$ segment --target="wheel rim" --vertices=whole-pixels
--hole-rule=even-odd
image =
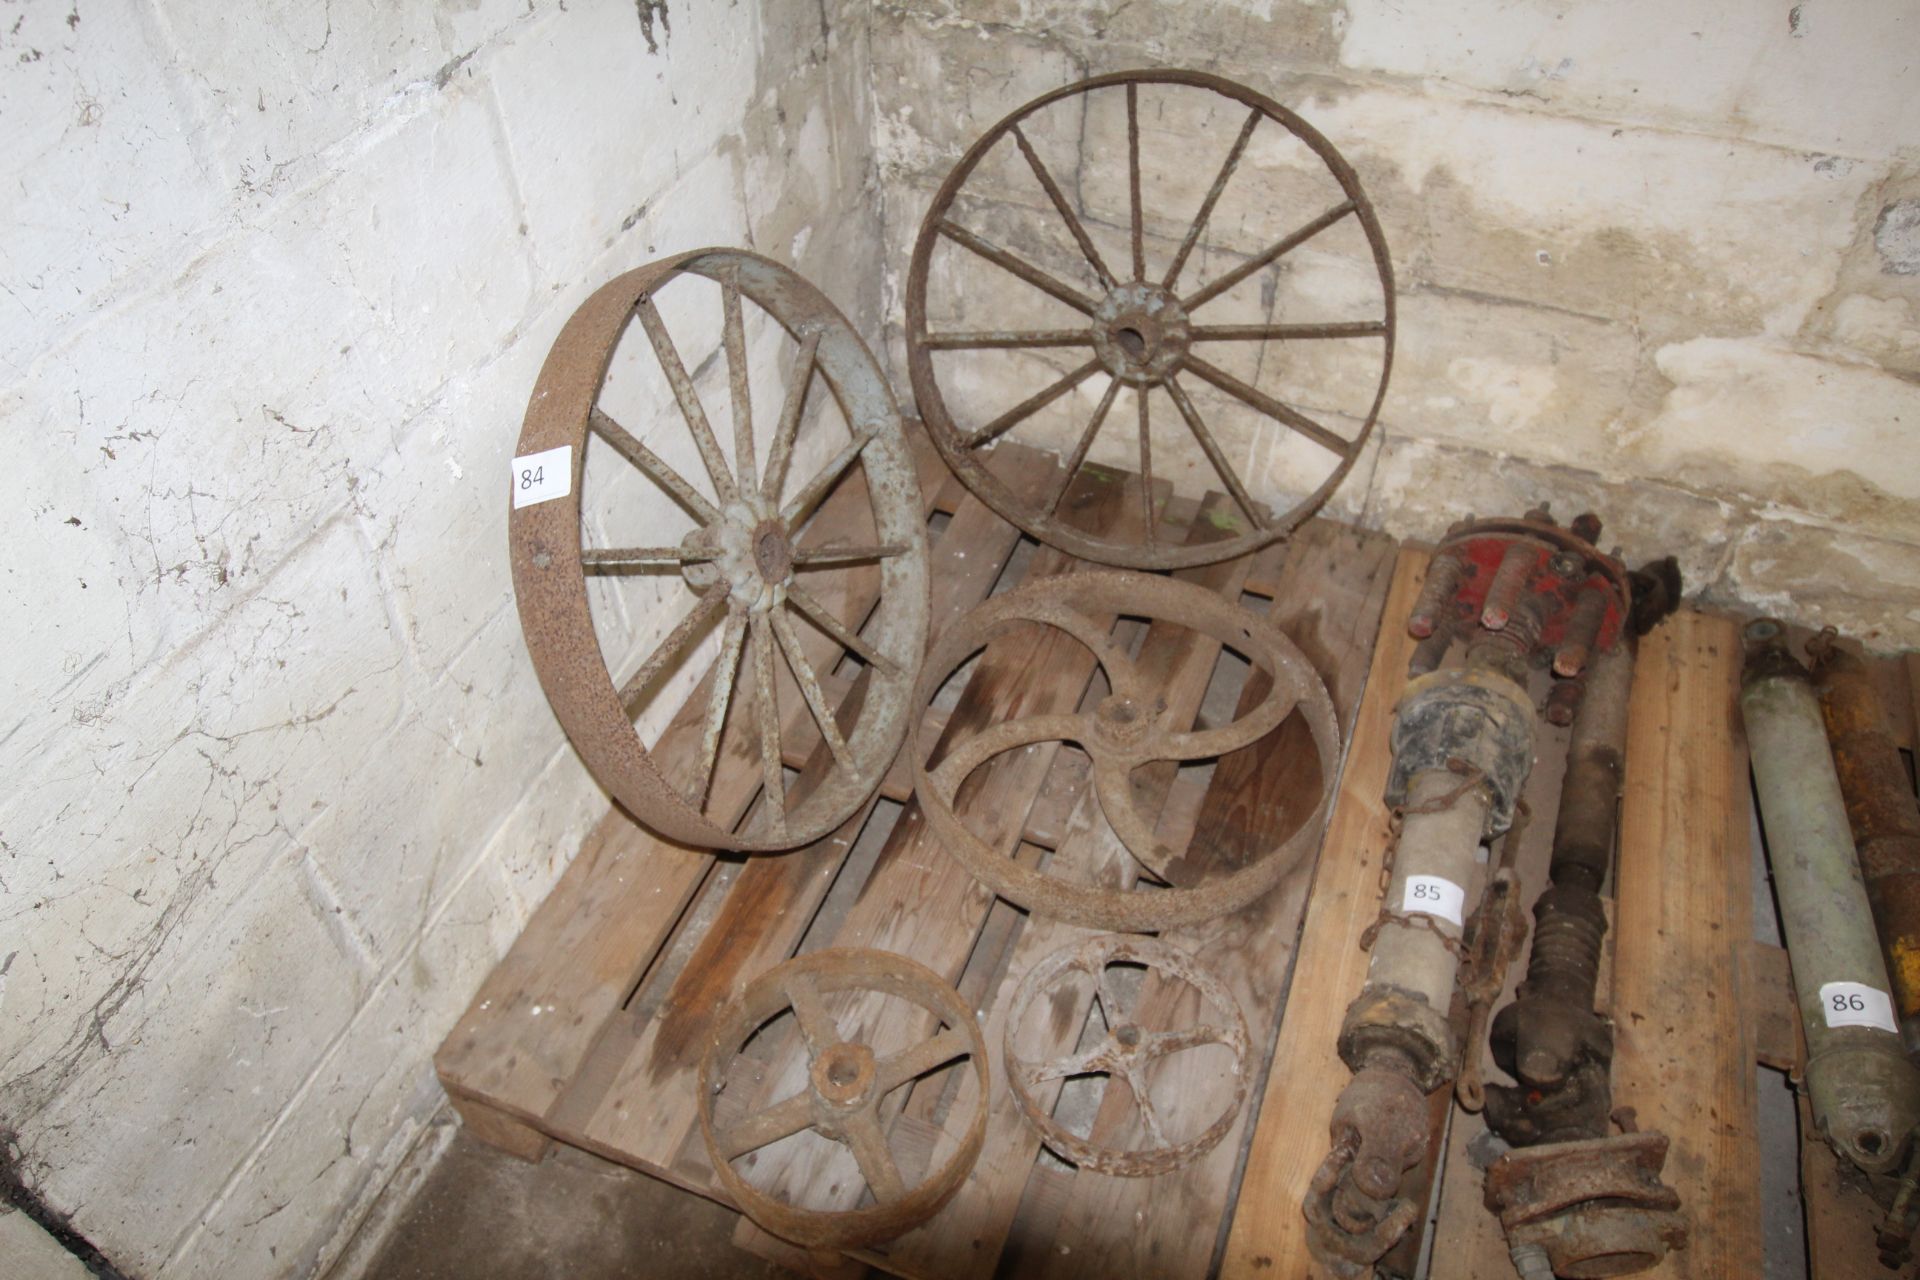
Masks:
[[[1170,70],[1115,73],[1061,88],[1027,103],[987,131],[947,176],[923,222],[911,261],[907,299],[908,366],[919,410],[942,457],[975,495],[1034,537],[1084,558],[1129,568],[1170,569],[1231,559],[1282,538],[1321,505],[1356,462],[1377,420],[1391,368],[1396,320],[1391,263],[1376,215],[1350,165],[1324,137],[1291,111],[1245,86],[1205,73]],[[1141,86],[1181,86],[1220,95],[1248,108],[1240,133],[1165,270],[1150,270],[1144,244],[1138,105]],[[1343,195],[1321,215],[1269,238],[1265,249],[1205,285],[1181,292],[1179,283],[1255,132],[1266,122],[1292,135],[1318,158]],[[1109,265],[1020,125],[1054,103],[1104,90],[1125,92],[1128,118],[1130,262]],[[1205,325],[1194,313],[1348,216],[1364,231],[1381,294],[1381,315],[1309,324]],[[1200,352],[1216,344],[1246,342],[1380,341],[1378,377],[1357,434],[1343,435],[1228,371]],[[1009,137],[1100,287],[1089,293],[973,232],[953,216],[955,204],[989,152]],[[1157,542],[1152,510],[1151,400],[1157,388],[1244,516],[1245,533],[1209,543],[1176,545]],[[929,275],[935,249],[943,239],[1084,315],[1081,328],[1015,331],[987,328],[929,330]],[[1235,400],[1325,450],[1332,464],[1324,479],[1291,509],[1273,514],[1253,498],[1191,394],[1201,385]],[[1061,517],[1059,502],[1107,425],[1123,387],[1134,400],[1143,501],[1149,505],[1141,542],[1091,536]],[[933,361],[936,351],[1076,349],[1073,367],[1004,412],[971,430],[956,424]],[[986,464],[982,449],[1075,389],[1103,374],[1108,386],[1067,454],[1059,486],[1040,499],[1023,498]]]
[[[985,1042],[971,1007],[933,971],[904,957],[876,950],[834,949],[797,957],[765,973],[721,1013],[712,1046],[702,1060],[697,1081],[700,1126],[713,1169],[741,1211],[775,1235],[814,1248],[852,1248],[893,1238],[936,1213],[964,1182],[984,1143],[990,1080]],[[906,1185],[885,1139],[880,1110],[885,1095],[965,1056],[976,1087],[969,1124],[946,1159],[912,1187]],[[732,1161],[807,1129],[849,1148],[877,1203],[840,1212],[806,1209],[759,1190],[739,1174]],[[721,1129],[714,1115],[715,1098],[727,1082],[729,1065],[746,1040],[770,1020],[791,1008],[806,1046],[808,1069],[804,1089]],[[945,1023],[945,1029],[911,1047],[879,1058],[864,1041],[844,1039],[821,998],[847,991],[881,992],[910,1002]]]
[[[871,354],[831,302],[799,276],[757,255],[710,248],[655,262],[609,281],[574,313],[553,346],[532,395],[517,449],[518,457],[571,446],[572,486],[565,496],[512,510],[508,529],[516,600],[531,656],[555,715],[593,773],[637,818],[674,839],[705,848],[786,849],[819,839],[844,821],[878,785],[905,731],[907,700],[926,637],[928,606],[926,531],[899,410]],[[586,577],[650,567],[675,568],[697,598],[692,610],[624,677],[615,677],[595,626]],[[589,435],[599,436],[652,487],[649,501],[683,508],[697,527],[674,546],[583,547],[582,486]],[[710,423],[654,298],[681,277],[702,277],[720,286],[722,336],[733,422],[732,459]],[[633,722],[710,628],[719,632],[698,747],[688,758],[656,761]],[[680,418],[644,433],[662,448],[652,448],[599,404],[614,354],[631,323],[643,331]],[[755,428],[743,313],[746,302],[766,313],[798,345],[771,434]],[[790,808],[781,763],[779,671],[783,665],[829,751],[832,765]],[[795,623],[818,631],[866,663],[864,699],[852,729],[842,733]],[[738,831],[709,818],[706,803],[724,740],[739,737],[745,753],[758,755],[761,790],[754,816]],[[864,481],[875,541],[856,545],[811,545],[807,520],[832,488],[857,470]],[[802,580],[807,572],[876,564],[880,597],[868,618],[839,618]],[[836,400],[848,430],[840,441],[807,404],[821,405],[817,382]],[[690,440],[705,480],[699,486],[661,454]]]
[[[1156,939],[1108,935],[1058,949],[1037,963],[1020,982],[1007,1018],[1002,1050],[1009,1086],[1024,1116],[1053,1151],[1081,1167],[1116,1176],[1153,1176],[1177,1170],[1212,1148],[1225,1136],[1243,1105],[1252,1075],[1247,1069],[1249,1035],[1243,1014],[1224,984],[1178,948]],[[1233,1088],[1220,1114],[1195,1137],[1176,1144],[1167,1135],[1144,1076],[1148,1067],[1159,1059],[1209,1044],[1218,1044],[1232,1055]],[[1113,1147],[1080,1137],[1056,1121],[1033,1092],[1047,1083],[1099,1073],[1126,1084],[1149,1140],[1145,1148]],[[1107,1035],[1089,1050],[1038,1062],[1021,1057],[1015,1040],[1034,1001],[1051,996],[1061,980],[1075,973],[1092,976]],[[1141,1029],[1135,1019],[1136,1003],[1119,994],[1108,966],[1130,962],[1193,987],[1222,1017],[1220,1023],[1202,1022],[1183,1031]]]
[[[1086,927],[1129,932],[1150,932],[1199,922],[1234,911],[1270,891],[1314,845],[1328,809],[1341,746],[1337,720],[1324,685],[1306,658],[1272,623],[1196,585],[1144,574],[1108,571],[1047,577],[987,600],[945,632],[928,656],[913,705],[923,709],[954,670],[1007,626],[1035,622],[1062,629],[1090,649],[1114,691],[1090,712],[1029,716],[994,723],[944,742],[945,755],[929,770],[917,717],[907,746],[919,808],[945,848],[988,888],[1022,908]],[[1132,770],[1150,762],[1217,758],[1263,738],[1296,711],[1304,718],[1321,764],[1322,794],[1314,811],[1268,852],[1235,871],[1194,884],[1142,892],[1100,888],[1054,877],[1009,858],[973,833],[955,811],[955,799],[967,775],[998,755],[1042,741],[1072,741],[1092,758],[1092,785],[1108,824],[1131,855],[1156,876],[1182,859],[1155,836],[1155,820],[1134,810],[1129,783]],[[1209,730],[1175,731],[1159,721],[1165,707],[1098,619],[1123,615],[1173,622],[1200,632],[1239,653],[1273,682],[1265,699],[1231,723]]]

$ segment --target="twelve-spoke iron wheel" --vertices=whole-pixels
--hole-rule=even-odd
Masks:
[[[906,703],[924,645],[928,614],[927,543],[917,483],[896,402],[871,354],[831,302],[802,278],[772,261],[736,250],[708,249],[668,258],[627,273],[600,288],[571,317],[546,360],[529,405],[517,451],[519,457],[568,447],[573,483],[564,497],[514,508],[510,520],[511,563],[522,627],[543,689],[575,747],[603,785],[638,818],[676,840],[702,847],[773,851],[812,842],[838,826],[879,785],[906,728]],[[650,482],[649,509],[676,503],[696,526],[675,545],[583,547],[582,484],[589,434],[596,435]],[[585,575],[677,571],[697,600],[630,675],[614,676],[595,629]],[[674,282],[693,276],[718,284],[721,338],[731,399],[732,459],[710,422],[655,297]],[[705,683],[704,723],[698,747],[672,760],[655,760],[635,728],[635,718],[702,638],[718,631],[718,652]],[[622,424],[602,406],[615,349],[636,320],[678,408],[679,421]],[[747,303],[767,313],[797,344],[771,434],[757,440],[744,316]],[[778,667],[785,665],[833,759],[831,769],[790,807],[782,767]],[[737,831],[708,817],[708,800],[723,741],[738,736],[740,754],[757,756],[761,787],[758,815]],[[863,663],[868,684],[857,721],[839,724],[801,636],[815,630]],[[835,487],[853,483],[862,474],[875,537],[870,543],[809,543],[808,518]],[[870,616],[841,618],[810,587],[809,574],[857,564],[876,565],[881,589]],[[818,382],[837,401],[846,431],[830,426],[817,396],[811,413],[808,395]],[[732,734],[729,717],[743,664],[752,699]],[[697,455],[706,481],[697,485],[661,455]]]
[[[742,1211],[769,1232],[813,1249],[848,1249],[893,1238],[937,1212],[965,1180],[984,1143],[990,1078],[985,1044],[972,1009],[932,971],[904,957],[876,950],[842,949],[811,953],[783,963],[750,984],[740,998],[721,1012],[714,1043],[702,1061],[697,1084],[701,1130],[717,1177]],[[804,1208],[755,1187],[735,1164],[782,1139],[810,1130],[850,1150],[874,1202],[841,1212]],[[887,1095],[963,1057],[974,1078],[970,1118],[938,1165],[911,1186],[887,1141]],[[754,1032],[790,1009],[806,1048],[806,1082],[802,1090],[722,1126],[714,1114],[719,1095],[729,1084],[730,1066]],[[881,993],[910,1002],[944,1026],[910,1047],[882,1056],[860,1038],[848,1038],[828,1008],[828,998],[842,992]]]
[[[1392,271],[1384,234],[1353,170],[1333,145],[1297,115],[1260,93],[1217,76],[1178,69],[1107,74],[1044,94],[997,123],[971,147],[942,184],[925,218],[911,260],[907,300],[908,365],[919,409],[942,456],[973,493],[1034,537],[1087,559],[1128,568],[1171,569],[1235,558],[1283,537],[1321,505],[1356,461],[1379,413],[1391,366],[1395,327]],[[1151,262],[1142,196],[1141,91],[1210,93],[1246,109],[1238,134],[1174,250]],[[1277,315],[1257,323],[1208,323],[1207,305],[1348,218],[1362,230],[1380,292],[1377,312],[1348,320],[1302,322]],[[1192,279],[1195,248],[1206,244],[1209,223],[1257,134],[1282,130],[1314,153],[1331,179],[1329,204],[1302,224],[1271,226],[1260,249],[1204,283]],[[1378,343],[1378,372],[1359,429],[1344,434],[1222,367],[1215,352],[1230,344]],[[1045,109],[1074,98],[1081,115],[1116,95],[1123,96],[1127,124],[1128,257],[1109,262],[1062,182],[1076,193],[1087,189],[1087,168],[1108,162],[1082,147],[1078,175],[1050,170],[1029,136]],[[1156,540],[1149,392],[1162,391],[1228,493],[1244,511],[1250,528],[1237,538],[1177,545]],[[994,148],[1016,149],[1084,260],[1081,283],[1068,280],[967,227],[957,206],[975,198],[968,185]],[[1201,383],[1320,447],[1329,468],[1323,480],[1290,509],[1275,515],[1253,496],[1192,394]],[[930,330],[928,289],[934,250],[946,241],[977,257],[979,270],[1015,277],[1084,317],[1074,328],[1008,330],[989,316],[966,315],[964,329]],[[1091,536],[1063,517],[1061,501],[1125,389],[1137,423],[1137,461],[1146,513],[1139,541]],[[936,369],[936,352],[987,351],[1040,353],[1065,349],[1073,367],[991,420],[969,427],[959,424]],[[991,467],[989,444],[1102,374],[1108,380],[1050,492],[1034,498]],[[1176,171],[1193,165],[1193,150],[1160,159]]]

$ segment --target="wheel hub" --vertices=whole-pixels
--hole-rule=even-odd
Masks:
[[[1116,287],[1101,300],[1094,313],[1093,335],[1096,352],[1112,376],[1131,385],[1142,386],[1160,382],[1182,362],[1191,340],[1191,327],[1188,315],[1174,294],[1159,285],[1130,281]]]
[[[730,503],[721,511],[721,519],[688,535],[682,546],[711,558],[685,562],[682,575],[695,592],[703,592],[724,579],[733,602],[749,611],[763,613],[777,606],[793,575],[793,547],[788,530],[778,516],[760,511],[756,501],[743,500]]]
[[[862,1043],[844,1042],[831,1046],[816,1057],[809,1068],[810,1081],[816,1094],[834,1109],[856,1109],[867,1102],[875,1082],[875,1058],[870,1047]]]

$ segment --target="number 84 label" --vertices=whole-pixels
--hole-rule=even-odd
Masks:
[[[567,496],[571,491],[572,472],[571,445],[563,445],[555,448],[514,458],[512,464],[512,508],[516,509]]]
[[[1850,982],[1829,982],[1820,987],[1820,1002],[1826,1026],[1833,1028],[1848,1026],[1863,1026],[1872,1027],[1898,1034],[1889,993],[1865,984]]]

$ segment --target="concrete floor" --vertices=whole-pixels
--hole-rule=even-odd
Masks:
[[[731,1241],[738,1214],[663,1182],[574,1150],[559,1147],[536,1166],[490,1149],[461,1130],[417,1189],[393,1210],[390,1228],[358,1275],[364,1280],[639,1280],[784,1280],[793,1274],[736,1248]]]

